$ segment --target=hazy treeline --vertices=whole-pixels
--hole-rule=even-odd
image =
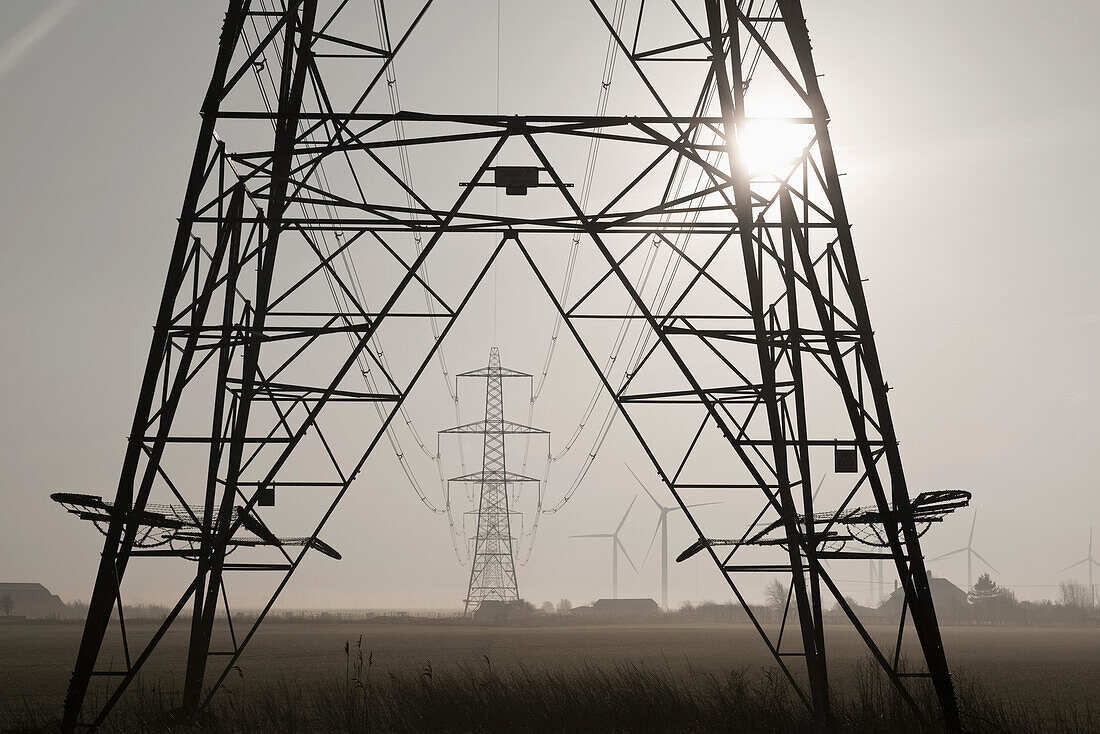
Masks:
[[[575,610],[571,600],[545,601],[538,605],[522,599],[494,607],[492,614],[477,614],[467,618],[458,610],[273,610],[266,619],[280,622],[367,621],[375,623],[496,624],[586,624],[606,621],[688,623],[749,623],[749,614],[738,603],[705,601],[698,603],[684,602],[678,608],[654,615],[593,618],[579,613],[593,604]],[[986,574],[982,574],[970,593],[958,591],[959,599],[937,599],[937,616],[942,623],[980,624],[985,623],[1043,625],[1100,625],[1100,610],[1089,587],[1075,581],[1062,582],[1057,600],[1019,601],[1011,590],[998,585]],[[798,616],[793,605],[787,610],[788,588],[776,580],[766,590],[766,603],[749,605],[752,615],[762,622],[778,622],[785,616],[791,621]],[[894,622],[901,596],[896,593],[874,607],[861,605],[852,598],[845,599],[864,622]],[[171,610],[168,606],[155,604],[125,604],[126,620],[163,620]],[[79,620],[87,615],[87,602],[77,601],[66,605],[64,612],[37,618],[41,621]],[[254,621],[258,612],[246,609],[234,612],[234,620],[246,624]],[[826,621],[843,622],[846,618],[838,604],[827,612]],[[178,618],[189,619],[189,611],[183,611]]]

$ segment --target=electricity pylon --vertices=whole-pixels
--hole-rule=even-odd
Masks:
[[[475,55],[443,47],[461,34],[439,4],[376,2],[377,35],[363,22],[367,4],[325,0],[229,0],[118,485],[101,526],[106,535],[64,711],[64,728],[80,724],[90,681],[105,685],[103,703],[86,722],[100,725],[186,607],[191,609],[183,708],[198,709],[220,688],[372,454],[394,438],[395,418],[504,248],[519,254],[602,387],[699,539],[689,553],[704,553],[743,606],[782,674],[818,719],[831,717],[823,602],[836,603],[900,698],[923,718],[913,687],[929,679],[946,727],[958,730],[958,712],[919,539],[924,530],[969,499],[962,493],[913,493],[907,484],[829,129],[830,122],[800,0],[617,0],[612,13],[596,0],[584,11],[607,48],[604,76],[591,73],[595,115],[569,75],[580,55],[531,56],[506,71],[517,75],[544,61],[546,113],[476,113]],[[881,649],[837,586],[833,569],[885,559],[905,594],[895,649]],[[185,574],[170,612],[148,640],[127,636],[121,607],[132,561]],[[788,578],[798,635],[767,629],[753,614],[744,587],[778,575]],[[420,77],[462,86],[464,110],[440,109],[446,94],[397,95],[396,64]],[[270,598],[246,626],[215,627],[240,585],[265,583]],[[727,491],[760,504],[741,518],[687,506],[685,494],[697,489]],[[151,525],[153,503],[184,507],[193,540],[176,547]],[[303,539],[301,546],[235,543],[244,521]],[[833,465],[836,510],[820,512],[812,499],[811,471]],[[915,632],[923,665],[898,669],[904,630]],[[123,628],[119,652],[103,648],[112,618]],[[614,70],[616,88],[625,73],[628,93],[608,96]],[[569,18],[571,36],[589,39],[578,19]]]
[[[540,481],[535,478],[506,471],[505,436],[513,434],[546,434],[546,431],[504,420],[503,378],[531,378],[532,375],[501,367],[498,347],[491,347],[488,367],[456,375],[460,378],[483,378],[486,383],[485,415],[484,420],[444,430],[439,433],[460,435],[471,434],[484,436],[482,468],[479,472],[452,478],[451,482],[471,483],[480,487],[474,550],[468,592],[465,601],[465,612],[475,609],[485,600],[518,601],[519,597],[514,558],[514,538],[512,534],[508,490],[510,484]]]

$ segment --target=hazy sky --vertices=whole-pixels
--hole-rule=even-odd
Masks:
[[[1090,524],[1100,526],[1095,466],[1100,398],[1095,382],[1100,351],[1100,267],[1095,224],[1099,52],[1094,37],[1100,6],[1083,0],[1037,5],[1019,0],[906,3],[804,0],[845,191],[910,484],[915,489],[959,487],[973,491],[978,515],[975,545],[1023,599],[1055,594],[1060,568],[1085,556]],[[5,0],[0,7],[0,336],[4,365],[0,399],[0,581],[39,581],[67,600],[89,596],[101,537],[47,499],[56,490],[113,495],[198,126],[198,109],[209,75],[225,3],[103,0]],[[365,501],[351,500],[322,536],[345,554],[343,562],[312,561],[284,594],[285,606],[457,606],[469,573],[455,562],[445,521],[422,508],[390,456],[380,471],[393,486]],[[521,594],[535,602],[569,596],[576,604],[610,594],[610,554],[601,542],[569,539],[569,534],[605,531],[615,524],[637,490],[621,478],[624,462],[644,466],[630,436],[615,430],[584,485],[564,511],[544,518],[530,563],[519,569]],[[590,83],[577,92],[594,101],[604,44],[582,0],[502,1],[500,107],[569,91],[525,85],[525,70],[543,53],[561,50],[578,67],[596,59]],[[539,369],[552,316],[544,305],[492,316],[492,292],[480,296],[447,351],[455,371],[483,365],[492,340],[499,342],[506,365],[533,373]],[[547,389],[556,397],[533,420],[562,440],[578,419],[592,378],[564,346]],[[397,68],[434,70],[419,99],[414,81],[401,88],[406,108],[423,109],[432,90],[457,89],[473,109],[491,110],[497,89],[482,83],[468,88],[435,58]],[[718,573],[700,561],[672,567],[671,599],[729,599]],[[487,69],[495,63],[495,0],[481,0],[462,28],[462,42]],[[637,561],[644,553],[658,515],[642,496],[624,530],[623,540]],[[924,543],[930,557],[965,544],[971,516],[968,510],[930,532]],[[622,596],[659,596],[658,567],[652,558],[639,576],[621,568]],[[179,586],[149,575],[134,576],[129,596],[163,602]],[[499,301],[520,296],[531,284],[506,260],[498,273]],[[447,427],[426,398],[410,403],[423,434]],[[931,564],[932,571],[965,583],[965,562],[960,558]],[[690,543],[683,521],[672,516],[673,548]],[[843,587],[863,599],[862,573]],[[571,477],[578,465],[563,463],[556,476]],[[527,419],[517,392],[513,419]],[[459,15],[440,0],[439,13]],[[477,401],[463,410],[472,421]]]

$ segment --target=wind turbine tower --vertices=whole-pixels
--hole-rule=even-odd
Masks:
[[[634,497],[613,533],[605,533],[574,535],[573,538],[611,538],[612,558],[613,594],[612,598],[619,599],[618,588],[618,555],[620,550],[635,572],[639,571],[626,550],[619,537],[619,534],[638,496]]]
[[[660,532],[661,540],[661,608],[668,611],[668,530],[667,523],[669,513],[681,510],[681,507],[667,507],[661,504],[645,486],[631,468],[627,467],[628,470],[658,509],[660,514],[654,533],[643,561],[643,567]],[[709,502],[686,505],[686,507],[699,507],[718,504],[718,502]]]
[[[474,552],[468,591],[465,601],[465,612],[476,609],[484,600],[515,601],[519,599],[514,557],[514,549],[507,489],[510,484],[539,481],[533,478],[506,471],[505,436],[509,434],[546,434],[546,431],[504,420],[503,397],[503,379],[520,377],[530,379],[532,375],[501,367],[498,347],[491,347],[488,367],[459,374],[459,378],[480,378],[486,380],[486,396],[484,420],[444,430],[442,434],[483,434],[483,463],[481,471],[453,478],[448,481],[472,483],[480,486],[477,530],[474,542]]]
[[[883,561],[880,557],[879,559],[869,559],[869,579],[868,606],[873,608],[879,606],[882,602],[885,596],[884,566]]]
[[[1088,549],[1088,553],[1085,558],[1071,564],[1062,570],[1062,573],[1081,564],[1086,564],[1088,572],[1088,583],[1090,591],[1090,605],[1096,607],[1096,592],[1093,575],[1093,565],[1100,566],[1100,563],[1092,555],[1092,543],[1093,529],[1090,525]]]

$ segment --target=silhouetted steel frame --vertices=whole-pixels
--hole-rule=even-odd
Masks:
[[[133,485],[142,448],[147,419],[151,412],[159,372],[168,342],[168,329],[176,296],[182,284],[187,247],[190,239],[190,219],[197,207],[204,180],[203,172],[209,157],[226,74],[244,22],[242,0],[230,0],[214,70],[202,107],[202,122],[190,180],[187,187],[160,308],[117,491],[116,506],[123,509],[144,504],[144,497],[134,502]],[[123,576],[137,525],[127,527],[121,511],[109,526],[77,658],[67,694],[63,714],[63,728],[75,727],[111,613],[111,607],[107,602]],[[121,543],[124,530],[128,543]]]
[[[264,322],[279,235],[285,229],[309,230],[358,228],[388,248],[378,232],[421,230],[433,236],[408,267],[388,302],[374,313],[355,303],[366,324],[352,353],[320,397],[300,397],[309,417],[288,439],[266,438],[288,444],[266,479],[272,483],[283,462],[329,401],[360,399],[393,404],[353,471],[341,473],[339,491],[310,537],[315,539],[504,246],[513,240],[700,538],[705,535],[679,493],[678,476],[668,476],[626,406],[676,395],[630,396],[614,388],[577,330],[579,300],[570,308],[559,301],[522,240],[527,232],[580,232],[588,235],[633,303],[639,314],[595,317],[643,319],[657,339],[643,362],[661,346],[691,386],[680,398],[703,405],[769,501],[784,520],[790,566],[773,567],[791,574],[810,686],[808,696],[748,604],[731,574],[763,567],[733,566],[709,545],[707,551],[801,699],[821,718],[829,718],[829,699],[820,587],[824,583],[901,695],[920,713],[898,670],[904,611],[892,665],[882,654],[821,563],[822,558],[859,555],[820,552],[812,520],[800,531],[787,466],[787,448],[795,445],[806,515],[812,518],[807,449],[829,443],[808,439],[800,371],[804,351],[824,366],[840,388],[866,472],[849,497],[866,481],[881,511],[899,519],[883,525],[945,723],[957,730],[958,713],[915,527],[827,129],[828,116],[818,85],[799,0],[778,0],[782,18],[747,17],[734,0],[705,0],[709,33],[696,41],[708,54],[722,112],[720,117],[695,116],[673,116],[638,65],[638,60],[594,1],[592,6],[666,114],[662,117],[600,117],[390,114],[307,112],[301,108],[304,85],[312,64],[316,0],[289,0],[267,42],[283,33],[285,48],[277,114],[221,111],[221,100],[257,59],[260,46],[230,78],[230,68],[250,6],[249,0],[229,0],[214,71],[202,108],[202,124],[134,420],[83,635],[65,705],[62,726],[72,730],[79,717],[98,653],[117,603],[128,667],[92,725],[101,723],[194,593],[184,704],[187,709],[205,705],[224,680],[305,555],[308,545],[285,564],[253,564],[251,570],[278,570],[285,574],[262,612],[238,643],[204,699],[202,690],[218,596],[229,606],[221,579],[228,541],[241,522],[218,521],[231,516],[245,449],[249,407],[262,391],[277,387],[259,372],[258,355],[263,342],[310,335],[285,365],[322,335],[344,330],[335,311],[324,326],[287,328],[285,337],[269,336]],[[130,556],[183,555],[133,548],[139,526],[129,512],[143,509],[155,478],[164,474],[159,464],[192,360],[204,349],[219,360],[219,388],[209,440],[211,454],[200,556],[193,581],[143,650],[132,660],[122,617],[120,585]],[[697,154],[707,147],[689,143],[702,129],[727,130],[727,142],[737,139],[745,123],[738,49],[740,32],[748,32],[807,103],[813,116],[788,120],[814,127],[822,170],[813,167],[829,200],[829,213],[802,196],[803,217],[798,216],[790,187],[782,186],[778,196],[780,223],[755,218],[749,177],[732,160],[728,175]],[[680,253],[700,277],[722,287],[706,268],[733,234],[739,239],[749,290],[749,305],[727,295],[752,314],[752,330],[711,332],[693,325],[666,326],[667,316],[649,308],[602,237],[608,231],[656,236],[675,249],[667,235],[686,230],[684,224],[649,223],[650,216],[701,211],[693,202],[707,193],[720,194],[734,219],[693,223],[688,230],[725,233],[725,239],[705,263],[696,263]],[[395,311],[397,299],[413,281],[431,290],[417,273],[444,233],[499,232],[501,239],[477,275],[404,391],[387,375],[395,394],[350,393],[336,388],[386,318],[413,315]],[[610,211],[642,178],[641,173],[600,212],[586,216],[535,138],[544,133],[651,143],[660,150],[649,170],[670,154],[701,167],[714,185],[670,202],[671,176],[661,204],[640,212]],[[293,177],[323,158],[295,167],[296,155],[364,149],[422,208],[362,206],[374,218],[298,219],[287,210],[311,188],[302,182],[288,192]],[[463,205],[508,139],[523,137],[573,212],[573,217],[527,219],[460,213]],[[493,147],[450,210],[433,210],[372,152],[377,147],[496,139]],[[232,184],[222,181],[217,211],[198,207],[202,191],[215,170],[224,178],[229,157],[213,131],[217,119],[268,118],[276,123],[267,214],[244,214],[245,182],[263,168],[242,154],[231,161],[252,171]],[[717,399],[700,385],[668,337],[677,332],[705,336],[755,343],[762,383]],[[192,317],[173,382],[154,411],[160,369],[167,373],[178,316],[172,312],[192,258],[202,251],[212,263],[200,297],[197,282]],[[823,288],[807,246],[809,231],[818,226],[838,233],[826,256],[838,250],[847,278],[841,282],[855,313],[849,328],[836,328],[832,274]],[[783,266],[792,320],[787,331],[767,324],[758,275],[766,251]],[[475,125],[485,130],[380,143],[361,143],[366,133],[398,120]],[[763,403],[771,430],[770,442],[735,436],[725,402]],[[236,278],[249,258],[257,258],[257,300],[246,313],[249,322],[231,327]],[[785,27],[799,65],[801,83],[775,55],[753,24],[778,21]],[[783,420],[791,420],[775,378],[774,338],[794,374],[793,397],[798,439],[786,439]],[[202,322],[227,261],[225,315],[215,344],[202,345]],[[357,136],[337,129],[325,152],[302,144],[326,121],[374,122]],[[821,330],[806,329],[798,323],[794,284],[799,263]],[[246,365],[230,406],[224,405],[229,359],[241,347]],[[868,438],[860,369],[866,371],[881,441]],[[771,448],[777,482],[771,485],[754,465],[746,449]],[[219,235],[213,254],[191,239],[197,223],[217,223]],[[218,460],[227,445],[231,458],[219,509],[215,514]],[[843,360],[852,347],[858,349],[855,388]],[[393,58],[432,3],[428,0],[388,59]],[[885,456],[892,493],[887,497],[877,464]],[[251,255],[241,238],[246,227],[257,240]],[[349,292],[326,256],[321,267]],[[148,460],[136,493],[134,486],[143,452]],[[155,419],[159,428],[150,448],[146,431]],[[244,506],[247,512],[255,505],[262,480]],[[656,129],[670,123],[677,132],[672,138]],[[811,208],[827,221],[809,222]],[[776,251],[773,233],[778,230],[782,251]],[[363,50],[387,59],[379,49]]]
[[[946,722],[953,730],[960,727],[958,710],[917,531],[912,516],[910,500],[874,338],[845,206],[842,196],[827,124],[829,117],[820,89],[812,57],[806,23],[799,0],[778,0],[788,27],[794,50],[799,62],[814,115],[817,139],[828,184],[826,188],[837,224],[841,254],[848,275],[849,293],[861,334],[862,361],[869,384],[878,388],[872,392],[891,478],[892,497],[886,498],[877,476],[877,465],[872,459],[860,412],[856,410],[848,387],[846,394],[850,417],[859,442],[859,447],[881,512],[895,511],[900,518],[901,534],[889,523],[884,523],[900,579],[907,580],[905,596]],[[829,343],[837,376],[845,374],[835,338]],[[823,330],[828,322],[821,298],[816,297],[816,304]],[[809,252],[803,246],[800,253],[805,267],[809,261]],[[785,201],[789,213],[792,209],[788,194]],[[796,242],[802,234],[792,227]],[[811,266],[807,277],[816,278]],[[815,296],[821,293],[819,288],[814,288]]]
[[[773,442],[772,450],[781,506],[780,512],[786,529],[788,555],[791,563],[792,585],[798,609],[814,711],[827,718],[829,707],[827,677],[825,673],[821,610],[819,604],[811,611],[799,547],[798,513],[793,501],[787,463],[787,454],[777,392],[775,369],[768,342],[761,274],[758,273],[753,235],[753,218],[749,173],[744,162],[734,156],[729,156],[740,240],[750,298],[762,382],[761,386]],[[744,85],[739,60],[730,65],[733,79],[726,78],[727,57],[740,53],[736,7],[733,2],[725,2],[730,53],[727,49],[720,5],[716,0],[706,2],[711,51],[725,130],[733,130],[735,141],[742,136],[745,124]],[[812,566],[816,543],[805,544],[805,551]],[[812,499],[804,512],[812,518]],[[806,532],[812,538],[812,528]]]
[[[311,48],[311,42],[316,10],[316,3],[291,0],[288,5],[278,118],[276,122],[271,190],[268,200],[265,244],[258,256],[257,294],[252,311],[252,328],[262,335],[267,315],[271,285],[279,240],[283,227],[283,218],[288,205],[287,194]],[[198,587],[195,592],[195,612],[202,612],[193,620],[183,699],[184,709],[195,709],[199,704],[207,659],[231,525],[225,518],[231,517],[237,493],[250,411],[255,394],[261,339],[255,339],[244,345],[241,384],[233,424],[226,483],[218,513],[220,518],[210,551],[211,564],[205,601],[200,601]],[[216,473],[217,465],[213,457],[218,450],[216,444],[211,444],[211,470]],[[294,48],[296,32],[300,39],[296,54]],[[299,6],[302,10],[301,24],[297,23]]]

